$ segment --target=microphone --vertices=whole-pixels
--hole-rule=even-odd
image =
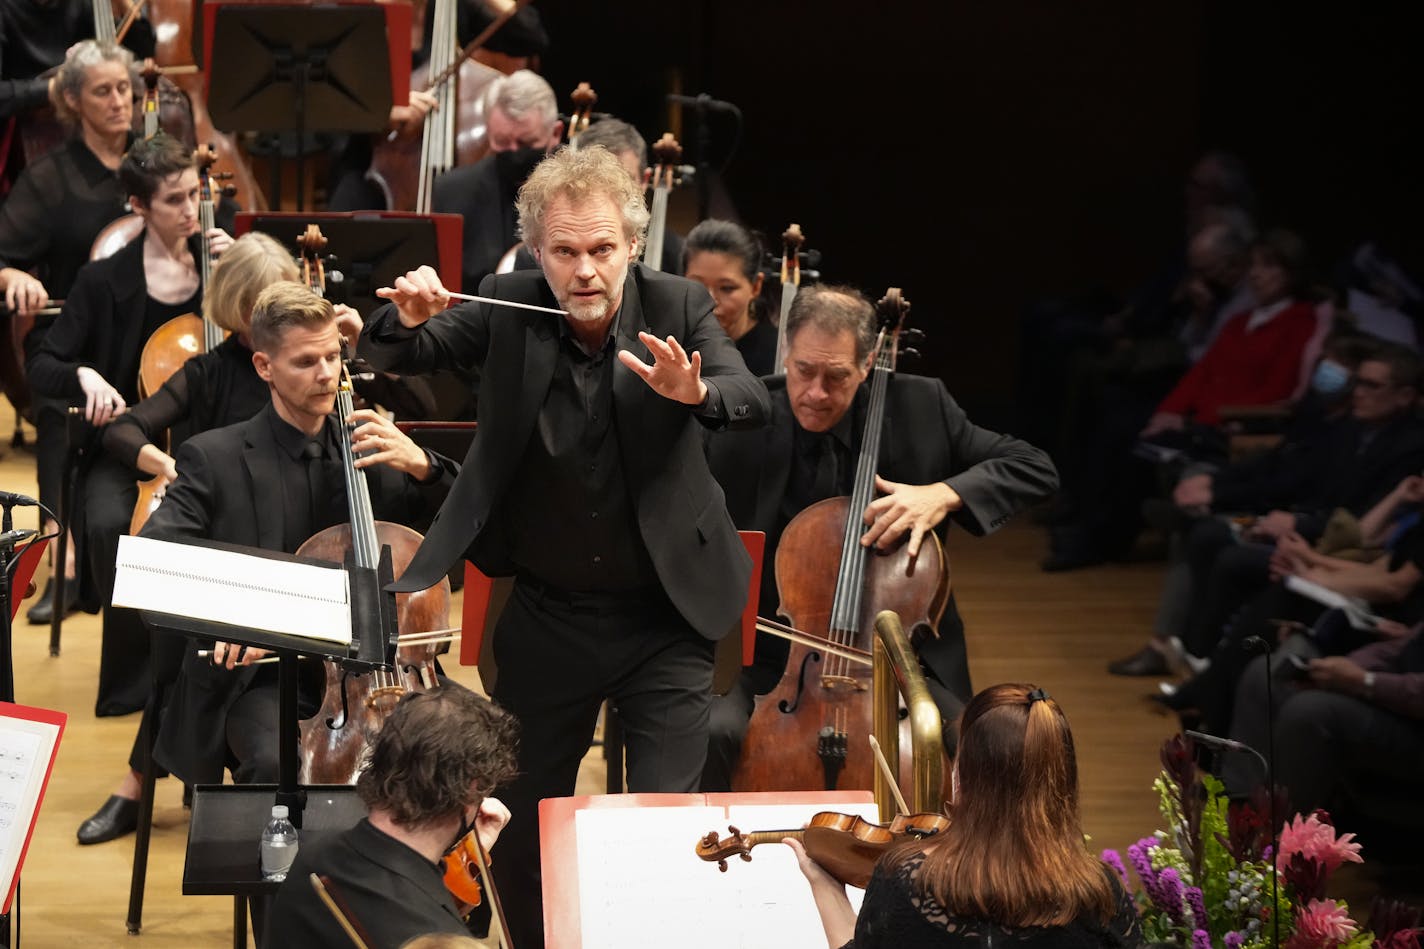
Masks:
[[[37,535],[38,531],[31,529],[14,529],[0,533],[0,550],[8,549],[21,542],[33,536]]]
[[[1198,731],[1187,729],[1184,734],[1201,743],[1219,750],[1250,753],[1260,755],[1254,748],[1239,741],[1223,738]]]
[[[715,99],[704,93],[694,97],[674,94],[666,94],[666,100],[677,104],[718,111],[740,114],[740,109],[734,104],[726,101]]]
[[[39,502],[34,498],[21,494],[4,491],[0,491],[0,506],[11,507],[38,506]]]

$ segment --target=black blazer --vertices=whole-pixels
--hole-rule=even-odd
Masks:
[[[84,365],[95,369],[131,403],[138,400],[138,372],[145,339],[142,335],[147,299],[143,254],[145,230],[111,256],[88,263],[81,268],[60,313],[27,363],[27,372],[33,388],[38,394],[61,399],[76,399],[82,396],[76,370]],[[196,235],[188,240],[195,260],[201,255],[201,239]]]
[[[613,390],[620,456],[644,544],[666,593],[688,623],[710,640],[726,635],[745,603],[751,562],[727,513],[722,492],[708,471],[698,423],[755,429],[770,414],[765,386],[747,371],[741,357],[712,314],[711,300],[704,287],[681,277],[657,273],[634,264],[625,284],[616,345],[651,363],[651,356],[636,335],[642,329],[660,337],[675,336],[687,350],[701,352],[703,378],[720,393],[720,419],[699,418],[690,408],[658,396],[634,373],[615,360]],[[517,472],[553,376],[558,351],[557,316],[470,302],[437,315],[416,331],[403,329],[391,304],[373,313],[361,340],[361,353],[377,368],[406,374],[482,366],[478,402],[478,431],[456,484],[397,588],[407,591],[436,583],[463,554],[491,577],[514,572],[500,515],[507,488]],[[488,277],[480,286],[480,295],[555,308],[557,303],[540,271],[520,271]]]
[[[877,472],[888,480],[910,484],[948,483],[963,499],[965,505],[936,530],[943,541],[950,519],[974,535],[988,534],[1006,523],[1013,514],[1054,492],[1058,483],[1057,471],[1046,453],[1024,441],[974,426],[938,379],[897,373],[890,383]],[[728,508],[739,529],[764,531],[769,535],[764,561],[762,609],[768,612],[777,608],[774,579],[779,513],[790,475],[796,421],[792,413],[783,375],[766,378],[772,404],[772,423],[760,431],[715,433],[706,438],[710,468],[726,493]],[[939,636],[918,639],[919,654],[940,682],[966,701],[971,694],[961,621],[952,594],[939,625]],[[852,407],[856,445],[861,436],[868,399],[868,386],[862,386]]]
[[[472,292],[484,277],[494,272],[502,256],[520,241],[512,196],[506,196],[501,189],[495,157],[492,153],[472,164],[453,169],[441,175],[434,184],[431,207],[435,212],[459,213],[464,219],[462,247],[462,278],[464,292]]]
[[[283,510],[280,499],[272,500],[281,465],[294,463],[276,443],[270,419],[274,411],[270,404],[249,420],[193,436],[180,447],[175,459],[178,476],[142,529],[141,536],[171,541],[198,538],[285,552]],[[181,671],[161,720],[156,755],[159,763],[191,784],[221,782],[226,753],[223,723],[229,706],[243,693],[259,669],[255,665],[228,671],[195,654],[203,645],[173,635],[163,645],[166,656],[182,644]],[[375,517],[407,525],[416,523],[441,503],[454,480],[455,465],[445,460],[443,477],[424,487],[407,476],[383,466],[365,469]]]

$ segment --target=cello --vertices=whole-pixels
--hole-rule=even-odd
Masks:
[[[667,132],[654,145],[652,149],[656,161],[652,170],[651,183],[650,222],[647,234],[647,246],[643,256],[644,264],[657,272],[663,270],[663,254],[666,237],[666,225],[669,196],[672,188],[681,182],[677,169],[683,150],[672,133]]]
[[[384,193],[387,209],[430,213],[435,178],[451,168],[476,162],[488,152],[484,92],[494,80],[525,65],[511,60],[509,69],[500,69],[475,58],[489,38],[531,0],[520,0],[493,21],[463,49],[458,48],[456,0],[435,0],[433,8],[426,6],[424,15],[433,17],[428,61],[411,73],[411,86],[436,96],[439,105],[424,121],[417,160],[414,137],[402,140],[394,132],[377,142],[366,177]]]
[[[359,772],[369,735],[375,733],[403,693],[437,687],[435,657],[449,641],[448,622],[451,589],[448,578],[427,590],[396,595],[398,632],[417,641],[400,644],[394,669],[352,674],[330,659],[324,660],[326,678],[322,704],[316,715],[301,722],[301,761],[299,781],[303,784],[354,784]],[[355,467],[355,457],[345,420],[354,412],[354,392],[349,368],[344,368],[337,395],[337,409],[347,436],[340,439],[350,522],[329,527],[313,535],[298,548],[296,555],[343,563],[349,552],[358,566],[375,568],[383,546],[391,547],[393,575],[399,579],[424,538],[409,527],[375,519],[364,470]],[[302,250],[304,282],[324,296],[324,267],[322,254],[327,241],[314,223],[298,241]]]
[[[800,269],[800,249],[805,239],[798,224],[793,222],[783,234],[783,254],[781,266],[781,296],[778,321],[777,343],[773,367],[775,373],[785,373],[784,363],[787,348],[786,329],[790,308],[798,290],[801,276]]]
[[[916,558],[909,558],[904,544],[883,553],[863,547],[859,539],[866,529],[861,516],[874,496],[877,459],[884,426],[889,384],[908,307],[896,287],[877,305],[882,325],[870,380],[870,395],[851,496],[822,499],[796,515],[784,529],[775,559],[775,576],[781,600],[779,612],[811,638],[793,640],[783,675],[771,692],[758,698],[731,782],[732,791],[871,789],[876,765],[864,737],[875,732],[871,664],[850,657],[871,655],[874,617],[884,609],[898,614],[907,626],[935,629],[948,601],[949,571],[937,534],[927,533]],[[903,719],[897,780],[912,780],[913,768],[907,724]]]

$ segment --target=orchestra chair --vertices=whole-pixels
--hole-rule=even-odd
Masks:
[[[84,474],[93,448],[93,440],[84,416],[84,406],[68,406],[65,416],[65,452],[61,478],[59,509],[55,514],[60,527],[51,574],[53,603],[50,630],[49,653],[53,658],[60,655],[61,630],[66,611],[63,606],[68,582],[64,568],[72,535],[71,523],[83,492]],[[80,545],[76,551],[76,576],[72,582],[83,583],[83,549]]]

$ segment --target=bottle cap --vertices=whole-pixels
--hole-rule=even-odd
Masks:
[[[288,807],[285,805],[273,805],[272,810],[272,817],[275,819],[287,819],[289,815]]]

